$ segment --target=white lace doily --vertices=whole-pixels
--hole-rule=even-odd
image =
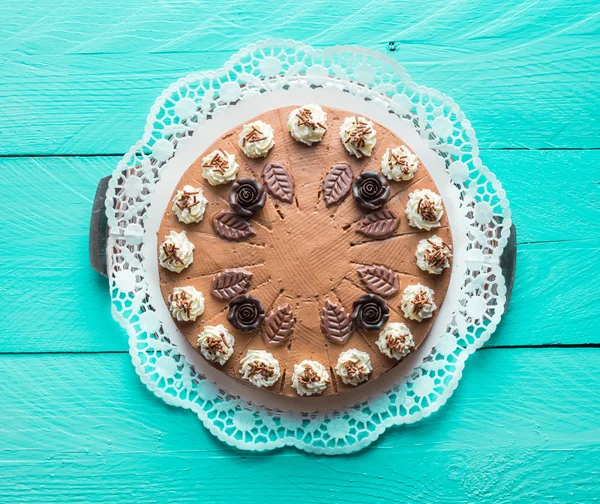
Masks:
[[[192,409],[214,436],[240,449],[263,450],[289,445],[308,451],[329,454],[351,453],[372,443],[388,426],[414,422],[434,412],[448,399],[458,384],[466,359],[490,337],[499,322],[504,309],[506,290],[499,260],[510,233],[510,210],[503,190],[493,174],[480,161],[474,131],[456,104],[442,93],[414,84],[399,65],[384,55],[356,47],[339,47],[321,50],[292,41],[268,41],[250,45],[232,57],[221,69],[191,75],[178,81],[163,92],[151,109],[142,139],[134,145],[119,164],[110,181],[105,204],[109,229],[107,254],[113,316],[128,331],[131,357],[139,376],[149,389],[168,403]],[[325,413],[295,413],[257,405],[229,394],[198,373],[163,326],[152,303],[142,251],[146,215],[162,169],[184,143],[209,120],[229,106],[261,93],[294,89],[320,89],[333,86],[412,122],[415,131],[441,159],[451,181],[457,187],[460,214],[465,230],[466,255],[463,281],[448,323],[431,352],[411,374],[389,390],[360,403]]]

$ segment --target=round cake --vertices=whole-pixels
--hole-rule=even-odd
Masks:
[[[444,206],[432,178],[415,154],[391,131],[368,118],[336,109],[310,104],[271,110],[225,133],[190,166],[178,184],[158,230],[159,273],[163,297],[178,328],[204,359],[231,376],[250,385],[288,396],[323,396],[346,392],[380,377],[421,345],[428,334],[446,294],[451,274],[452,240]]]

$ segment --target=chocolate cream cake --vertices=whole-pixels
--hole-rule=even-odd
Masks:
[[[176,188],[158,231],[158,250],[161,288],[164,299],[180,331],[206,360],[232,377],[257,387],[288,396],[323,396],[349,391],[388,372],[425,340],[444,299],[451,275],[452,241],[444,206],[432,178],[413,152],[391,131],[365,117],[349,112],[312,104],[271,110],[224,134],[189,167]]]

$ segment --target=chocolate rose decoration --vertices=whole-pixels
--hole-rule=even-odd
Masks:
[[[354,198],[359,205],[365,209],[370,210],[375,210],[383,206],[388,200],[390,193],[390,187],[385,177],[379,173],[375,172],[363,172],[355,180],[352,191]]]
[[[383,299],[373,294],[367,294],[359,297],[353,304],[352,322],[358,329],[369,330],[381,330],[389,318],[389,308]]]
[[[230,302],[229,307],[228,320],[234,328],[244,332],[248,332],[253,331],[259,328],[263,322],[265,317],[263,308],[259,300],[249,295],[240,295],[233,298]]]
[[[245,217],[250,217],[254,213],[260,210],[264,207],[266,199],[266,193],[263,186],[257,180],[250,178],[242,178],[232,185],[229,196],[229,203],[232,209],[237,213]]]

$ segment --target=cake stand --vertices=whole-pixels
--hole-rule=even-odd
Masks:
[[[495,330],[510,298],[516,262],[516,235],[505,193],[494,175],[481,162],[474,131],[456,104],[441,93],[415,84],[395,61],[381,54],[356,47],[338,47],[322,50],[292,41],[269,40],[248,46],[232,57],[221,69],[190,75],[167,88],[152,107],[143,136],[121,160],[112,176],[100,180],[93,209],[90,233],[91,266],[109,277],[113,317],[128,331],[130,352],[136,371],[147,387],[167,403],[191,409],[213,434],[230,445],[249,450],[265,450],[290,445],[306,451],[328,454],[350,453],[371,444],[389,426],[415,422],[440,408],[456,389],[468,356],[484,344]],[[455,247],[454,267],[448,294],[428,338],[420,348],[383,377],[324,403],[317,398],[285,398],[239,383],[208,365],[190,346],[172,321],[159,291],[156,252],[156,231],[173,190],[184,171],[221,133],[269,109],[311,101],[366,115],[394,131],[414,150],[433,177],[445,202]]]

